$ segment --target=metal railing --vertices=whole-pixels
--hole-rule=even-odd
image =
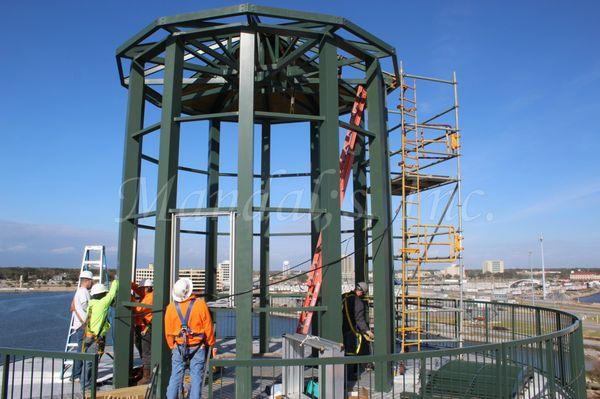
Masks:
[[[452,299],[425,299],[423,320],[425,344],[419,352],[398,353],[381,356],[350,356],[338,358],[316,358],[292,359],[258,358],[250,360],[214,359],[210,361],[209,380],[206,390],[209,398],[231,397],[235,389],[235,372],[239,369],[251,369],[252,379],[248,391],[252,397],[285,397],[284,371],[286,367],[303,366],[307,397],[311,397],[310,391],[327,384],[344,384],[346,397],[375,398],[585,398],[585,371],[581,322],[576,316],[559,310],[524,305],[473,301],[464,301],[463,325],[459,327],[457,301]],[[319,367],[345,364],[345,377],[343,381],[327,381],[319,375]]]
[[[91,364],[91,381],[96,381],[98,373],[98,355],[91,353],[42,351],[43,350],[6,348],[0,347],[0,358],[2,362],[0,366],[1,379],[0,392],[0,399],[27,398],[81,398],[80,382],[71,380],[62,376],[63,363],[67,361],[83,361],[82,376],[86,373],[88,365]],[[89,392],[85,396],[92,399],[96,399],[96,384],[92,383]]]

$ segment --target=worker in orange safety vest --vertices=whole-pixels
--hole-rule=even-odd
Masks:
[[[149,279],[143,279],[138,286],[134,281],[132,284],[132,290],[135,295],[132,301],[139,302],[142,306],[134,307],[133,311],[135,334],[135,345],[139,353],[142,360],[142,378],[138,381],[138,385],[146,384],[150,381],[151,369],[151,347],[152,325],[152,308],[147,306],[152,306],[153,302],[153,280]],[[135,297],[139,298],[137,301]]]
[[[187,363],[189,362],[191,381],[191,387],[189,393],[189,399],[199,399],[201,395],[201,388],[206,355],[215,342],[215,337],[212,319],[208,308],[204,300],[193,295],[193,282],[187,278],[181,278],[173,285],[172,296],[174,301],[168,305],[164,318],[165,328],[165,337],[168,345],[172,351],[172,369],[167,391],[167,399],[176,399],[183,386],[183,379]]]

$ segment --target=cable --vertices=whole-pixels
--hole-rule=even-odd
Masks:
[[[338,263],[352,255],[356,252],[356,247],[353,252],[345,255],[338,259],[334,260],[327,264],[324,264],[319,267],[313,268],[299,274],[280,280],[266,284],[266,287],[295,279],[300,276],[308,274],[316,270],[323,269]],[[380,236],[374,237],[363,246],[366,248],[376,240],[384,236],[393,224],[401,209],[401,204],[396,210],[392,219]],[[258,287],[243,291],[234,293],[220,298],[218,299],[225,299],[238,296],[245,295],[261,288],[260,286]],[[312,258],[298,264],[286,270],[290,270],[312,261]],[[374,253],[378,252],[381,246],[381,242]],[[253,284],[261,280],[253,280]]]

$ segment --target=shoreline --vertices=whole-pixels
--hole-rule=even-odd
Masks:
[[[44,292],[74,292],[76,289],[76,287],[67,287],[61,286],[59,287],[34,287],[26,288],[8,287],[4,287],[0,288],[0,293],[21,293]]]

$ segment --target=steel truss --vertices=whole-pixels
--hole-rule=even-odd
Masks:
[[[342,341],[341,288],[341,216],[352,216],[355,221],[355,237],[357,278],[365,279],[368,261],[373,269],[375,332],[379,338],[374,345],[375,354],[384,355],[393,352],[392,234],[389,229],[390,217],[389,167],[385,99],[398,85],[398,68],[393,47],[344,18],[251,5],[241,5],[157,19],[117,49],[117,65],[121,83],[129,90],[119,242],[119,278],[123,288],[132,281],[136,261],[137,231],[141,228],[154,230],[154,263],[155,283],[153,328],[157,331],[164,329],[162,311],[170,301],[173,215],[182,213],[235,212],[235,271],[236,355],[238,359],[252,359],[252,334],[248,334],[253,312],[260,312],[260,351],[268,349],[269,275],[269,238],[278,234],[269,229],[270,214],[277,212],[307,213],[313,215],[310,232],[297,232],[313,237],[313,251],[320,234],[322,263],[328,267],[320,294],[318,333],[325,338]],[[311,172],[273,174],[270,169],[271,125],[298,122],[310,124]],[[339,128],[349,129],[349,125],[339,116],[350,113],[360,84],[369,92],[365,126],[350,126],[358,135],[353,166],[353,187],[363,187],[362,196],[355,193],[354,213],[340,209]],[[115,386],[128,386],[128,371],[131,364],[131,313],[129,293],[125,288],[119,292],[115,330]],[[204,170],[178,164],[180,124],[209,121],[208,167]],[[294,177],[311,176],[312,205],[308,210],[270,207],[270,180]],[[177,209],[177,177],[182,172],[207,176],[206,209]],[[206,234],[206,296],[214,299],[216,288],[216,237],[220,234],[214,217],[208,217],[205,231],[185,231],[181,234]],[[221,123],[238,123],[238,164],[235,172],[225,172],[219,169]],[[139,211],[140,166],[143,161],[158,165],[158,183],[156,209]],[[164,397],[168,374],[169,354],[162,336],[155,333],[152,344],[152,364],[159,364],[158,396]],[[237,178],[237,205],[232,208],[219,207],[218,198],[219,177],[232,176]],[[253,307],[253,238],[260,235],[260,308]],[[248,398],[251,391],[250,368],[236,370],[236,397]],[[392,375],[390,364],[376,364],[376,386],[381,392],[390,388]],[[159,156],[151,157],[141,151],[144,137],[155,132],[160,135]],[[260,173],[254,173],[254,124],[261,126]],[[147,102],[161,108],[160,122],[145,123],[144,112]],[[260,206],[251,206],[255,179],[260,179]],[[394,74],[383,73],[380,63],[383,58],[390,59]],[[375,252],[368,257],[367,231],[372,234]],[[260,213],[260,233],[253,231],[252,216]]]

